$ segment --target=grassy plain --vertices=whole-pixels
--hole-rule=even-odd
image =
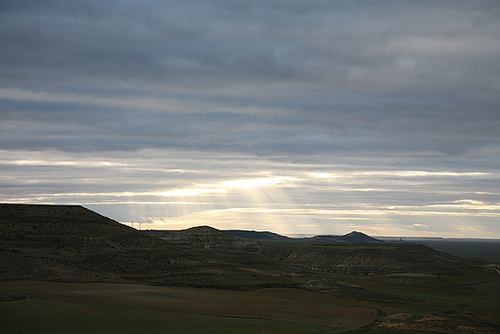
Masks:
[[[301,290],[287,289],[266,289],[248,292],[220,290],[164,287],[124,284],[94,283],[63,283],[28,281],[0,282],[0,293],[28,297],[22,300],[0,302],[0,333],[202,333],[261,333],[264,329],[265,333],[329,333],[368,325],[375,320],[377,313],[375,309],[346,305],[336,297]]]
[[[63,302],[55,300],[35,299],[0,305],[2,311],[1,320],[2,324],[1,333],[157,333],[260,333],[263,327],[267,333],[312,333],[327,333],[330,327],[269,319],[264,320],[255,318],[243,317],[232,317],[184,312],[171,312],[154,309],[134,308],[115,305],[102,305],[95,303]]]
[[[336,291],[315,292],[295,289],[262,289],[250,291],[234,291],[218,289],[185,288],[131,284],[101,283],[73,283],[30,281],[0,281],[0,294],[4,300],[0,305],[0,333],[234,333],[399,333],[399,329],[383,328],[378,325],[389,315],[406,314],[445,314],[447,321],[454,321],[454,317],[466,317],[467,322],[487,321],[496,322],[500,319],[500,307],[496,295],[500,289],[500,278],[492,270],[491,274],[470,272],[454,279],[476,288],[462,291],[422,287],[393,285],[359,276],[325,273],[325,277],[362,290],[394,295],[404,298],[402,302],[395,302],[358,298],[356,294],[339,297]],[[404,277],[413,276],[408,272]]]

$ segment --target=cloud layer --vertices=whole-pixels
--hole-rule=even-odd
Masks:
[[[361,1],[261,1],[243,2],[215,1],[147,1],[138,3],[117,1],[3,1],[0,5],[0,161],[1,201],[99,204],[99,210],[121,220],[154,221],[183,227],[195,222],[284,231],[342,233],[353,227],[367,232],[499,236],[500,114],[500,22],[500,5],[495,1],[443,1],[366,3]],[[220,193],[223,183],[265,179],[286,181],[245,188],[232,188]],[[191,188],[201,190],[187,200],[153,194],[188,194]]]

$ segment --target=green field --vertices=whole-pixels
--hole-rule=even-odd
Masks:
[[[0,304],[0,333],[263,333],[333,333],[340,332],[363,333],[398,333],[398,329],[382,328],[378,324],[388,315],[409,312],[413,314],[452,314],[452,318],[445,321],[452,321],[458,315],[467,315],[467,321],[498,321],[500,317],[500,306],[496,297],[500,291],[499,277],[485,273],[470,273],[457,279],[475,286],[476,290],[458,292],[434,289],[391,285],[365,278],[347,275],[325,274],[325,278],[340,280],[349,285],[406,298],[405,302],[398,303],[357,299],[355,295],[341,298],[335,295],[335,291],[322,293],[293,289],[263,289],[251,291],[238,291],[169,287],[131,284],[95,283],[65,283],[30,281],[0,281],[0,294],[3,300]],[[24,299],[16,300],[9,295]]]
[[[2,324],[1,333],[260,333],[262,328],[269,333],[288,333],[292,332],[301,333],[325,333],[329,331],[330,327],[311,324],[305,324],[298,322],[289,322],[270,319],[262,319],[246,317],[233,317],[183,312],[170,312],[160,310],[107,305],[39,299],[30,299],[30,300],[0,304],[1,312],[0,318]]]
[[[258,290],[251,292],[202,289],[177,288],[119,284],[87,283],[60,283],[25,281],[27,282],[0,282],[0,293],[29,297],[23,300],[0,302],[0,333],[202,333],[260,333],[264,329],[266,333],[327,333],[368,325],[375,320],[377,313],[374,309],[345,305],[334,297],[301,290],[283,289]]]

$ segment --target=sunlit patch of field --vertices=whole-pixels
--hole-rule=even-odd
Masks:
[[[49,333],[67,332],[120,333],[249,333],[262,332],[263,326],[266,333],[314,333],[333,332],[367,326],[377,318],[377,312],[374,308],[348,306],[337,298],[308,291],[289,289],[268,289],[252,291],[234,291],[100,283],[64,283],[25,281],[0,282],[0,293],[28,297],[23,300],[0,302],[0,332]]]

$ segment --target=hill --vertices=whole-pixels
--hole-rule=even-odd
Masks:
[[[52,280],[98,281],[125,281],[134,280],[134,276],[170,271],[182,267],[182,262],[177,259],[183,257],[184,251],[166,242],[139,232],[131,228],[79,206],[20,205],[0,204],[0,255],[5,265],[0,269],[0,278],[40,278]],[[143,257],[148,257],[150,261],[143,261]]]
[[[346,242],[347,239],[365,240],[369,237],[359,233],[347,234],[340,243],[313,242],[285,242],[266,244],[253,240],[239,237],[207,226],[150,235],[126,226],[80,206],[9,205],[4,203],[0,208],[0,258],[4,264],[0,269],[0,279],[25,278],[41,278],[51,280],[131,282],[193,286],[208,286],[228,288],[250,288],[260,286],[278,286],[303,287],[309,285],[306,276],[326,272],[362,275],[375,275],[411,272],[423,274],[441,274],[458,275],[464,268],[473,267],[473,263],[431,249],[423,245],[403,244]],[[299,270],[313,270],[313,273],[298,275]]]
[[[317,271],[366,275],[376,275],[405,272],[457,275],[464,269],[476,266],[473,261],[464,260],[419,244],[374,242],[375,239],[358,232],[339,237],[343,242],[317,242],[327,237],[318,237],[296,242],[283,242],[263,243],[205,226],[150,235],[126,226],[80,206],[9,205],[3,203],[0,207],[0,254],[3,265],[0,269],[0,278],[35,278],[88,281],[137,281],[161,284],[205,285],[210,284],[225,287],[250,286],[254,284],[279,284],[298,286],[305,284],[300,278],[291,280],[290,277],[301,277],[296,274],[299,268]]]
[[[200,226],[191,228],[185,230],[173,231],[159,235],[161,239],[170,241],[179,244],[199,245],[223,248],[230,245],[235,245],[239,244],[241,246],[250,245],[254,246],[258,244],[257,242],[236,236],[228,232],[218,230],[208,226]]]
[[[238,231],[239,235],[253,236],[266,241],[245,238],[234,235],[233,231],[220,231],[210,227],[202,226],[179,231],[173,231],[154,234],[162,239],[179,245],[190,245],[200,248],[215,251],[218,257],[227,261],[242,261],[265,262],[270,266],[285,265],[292,268],[310,269],[316,272],[324,272],[363,275],[379,275],[410,272],[415,273],[432,275],[436,274],[457,275],[463,270],[477,267],[476,263],[447,254],[436,251],[429,247],[420,244],[406,243],[391,243],[381,242],[360,232],[352,232],[343,236],[320,236],[309,238],[294,239],[283,237],[282,241],[278,241],[279,235],[272,233],[271,241],[266,236],[268,232]]]
[[[343,241],[350,242],[382,242],[382,241],[369,236],[363,233],[355,231],[354,231],[339,238]]]
[[[301,238],[296,241],[313,242],[350,242],[363,243],[384,242],[369,236],[363,233],[355,231],[353,231],[345,235],[340,236],[328,235],[322,235],[316,236],[309,238]]]
[[[292,238],[284,236],[271,232],[267,231],[261,232],[257,231],[237,230],[227,230],[227,232],[239,237],[255,240],[263,242],[274,241],[306,242],[360,242],[364,243],[371,242],[382,242],[382,241],[369,236],[363,233],[354,231],[348,234],[342,236],[328,235],[320,235],[312,237],[302,238]]]
[[[146,233],[131,228],[79,206],[16,205],[0,204],[0,323],[8,322],[13,330],[19,331],[19,323],[11,319],[24,319],[27,323],[50,307],[52,319],[58,318],[61,311],[72,307],[76,321],[82,323],[80,315],[82,304],[74,303],[75,298],[86,305],[105,305],[110,314],[129,313],[142,307],[147,314],[153,309],[162,310],[155,319],[160,332],[164,332],[166,315],[180,326],[189,322],[201,312],[224,320],[225,326],[234,321],[240,324],[248,319],[271,319],[275,321],[296,321],[299,315],[308,329],[311,324],[330,326],[321,332],[342,331],[346,329],[369,325],[364,332],[387,332],[410,329],[443,333],[460,332],[465,328],[474,333],[496,333],[500,327],[494,323],[500,315],[496,301],[500,290],[497,272],[480,264],[436,251],[427,246],[408,243],[362,242],[366,236],[356,233],[347,234],[342,242],[320,242],[316,240],[259,242],[206,226],[177,231]],[[91,308],[85,311],[88,316],[100,313]],[[30,315],[26,315],[26,307],[32,307]],[[12,314],[16,316],[2,318],[2,314]],[[281,332],[281,322],[274,332]],[[32,332],[40,332],[36,324]]]
[[[178,234],[180,239],[173,242],[155,237],[134,229],[102,216],[81,206],[29,205],[0,204],[0,279],[39,279],[61,281],[77,281],[138,282],[152,284],[229,288],[238,289],[269,285],[292,286],[301,284],[299,280],[294,280],[287,276],[274,275],[274,271],[256,271],[252,264],[241,260],[225,259],[219,254],[205,245],[212,244],[223,245],[222,239],[232,236],[210,228],[201,228]],[[272,260],[265,261],[258,255],[260,262],[276,263]],[[294,273],[293,269],[286,270]]]
[[[233,235],[244,238],[251,239],[259,241],[292,241],[293,239],[288,237],[277,234],[272,232],[266,231],[261,232],[259,231],[237,230],[227,230],[226,232],[230,233]]]

